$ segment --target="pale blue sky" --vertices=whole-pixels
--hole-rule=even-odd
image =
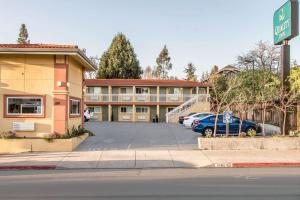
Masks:
[[[16,41],[20,24],[24,22],[28,26],[31,42],[38,43],[78,44],[81,48],[86,48],[89,56],[100,55],[107,49],[114,35],[119,32],[125,33],[133,45],[142,67],[153,66],[156,58],[164,44],[168,45],[174,68],[170,74],[183,77],[183,68],[189,62],[193,62],[197,67],[199,76],[202,71],[210,70],[213,65],[223,66],[236,63],[236,56],[252,48],[260,40],[273,42],[272,33],[272,22],[273,12],[285,2],[285,0],[156,0],[22,0],[0,0],[1,11],[0,16],[0,43],[12,43]],[[292,58],[300,60],[300,36],[291,41],[291,50]]]

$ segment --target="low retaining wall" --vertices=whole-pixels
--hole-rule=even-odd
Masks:
[[[245,138],[207,138],[199,137],[198,140],[198,148],[202,150],[254,150],[261,149],[284,150],[293,150],[300,149],[300,138],[298,137],[267,137]]]
[[[74,150],[78,145],[86,139],[89,135],[90,134],[86,133],[81,136],[68,139],[54,139],[50,141],[46,141],[45,139],[40,138],[28,139],[30,138],[10,139],[0,139],[0,153],[10,153],[31,152],[70,152]]]

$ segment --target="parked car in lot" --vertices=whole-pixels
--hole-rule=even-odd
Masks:
[[[187,117],[185,116],[179,116],[178,124],[179,122],[179,124],[183,124],[184,118],[185,117]],[[187,116],[190,116],[196,114],[195,112],[191,112],[193,113],[189,113]]]
[[[184,118],[183,125],[188,128],[192,128],[193,124],[195,120],[201,119],[207,116],[212,115],[212,113],[195,113],[195,114],[185,117]]]
[[[211,115],[206,117],[205,117],[196,121],[194,126],[192,128],[194,132],[196,132],[200,133],[204,136],[208,135],[212,135],[214,131],[214,127],[215,119],[216,115]],[[248,135],[250,131],[254,131],[259,132],[260,128],[259,125],[255,122],[243,120],[242,122],[242,126],[241,131],[246,133]],[[233,117],[233,121],[229,125],[229,133],[232,135],[237,135],[239,131],[239,129],[240,119],[237,117]],[[217,134],[225,134],[226,132],[226,125],[223,121],[223,115],[218,115],[217,126]]]
[[[90,112],[87,108],[87,110],[84,110],[84,122],[86,122],[90,120],[91,116]]]

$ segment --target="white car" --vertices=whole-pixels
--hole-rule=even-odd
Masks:
[[[190,116],[184,117],[183,125],[188,128],[192,128],[192,127],[194,120],[203,118],[212,114],[213,113],[197,113],[195,114]]]
[[[91,116],[90,112],[87,108],[87,110],[84,110],[84,122],[86,122],[90,120]]]

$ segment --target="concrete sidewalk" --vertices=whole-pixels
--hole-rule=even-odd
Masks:
[[[299,163],[300,166],[300,150],[286,150],[282,151],[272,150],[230,151],[211,151],[189,150],[160,150],[156,151],[136,150],[112,150],[108,151],[86,151],[66,153],[26,153],[11,155],[0,155],[0,169],[18,169],[19,166],[20,169],[27,168],[31,166],[38,168],[61,169],[91,169],[95,168],[104,169],[117,169],[124,168],[128,169],[141,168],[188,168],[211,167],[227,167],[232,166],[232,163]]]

